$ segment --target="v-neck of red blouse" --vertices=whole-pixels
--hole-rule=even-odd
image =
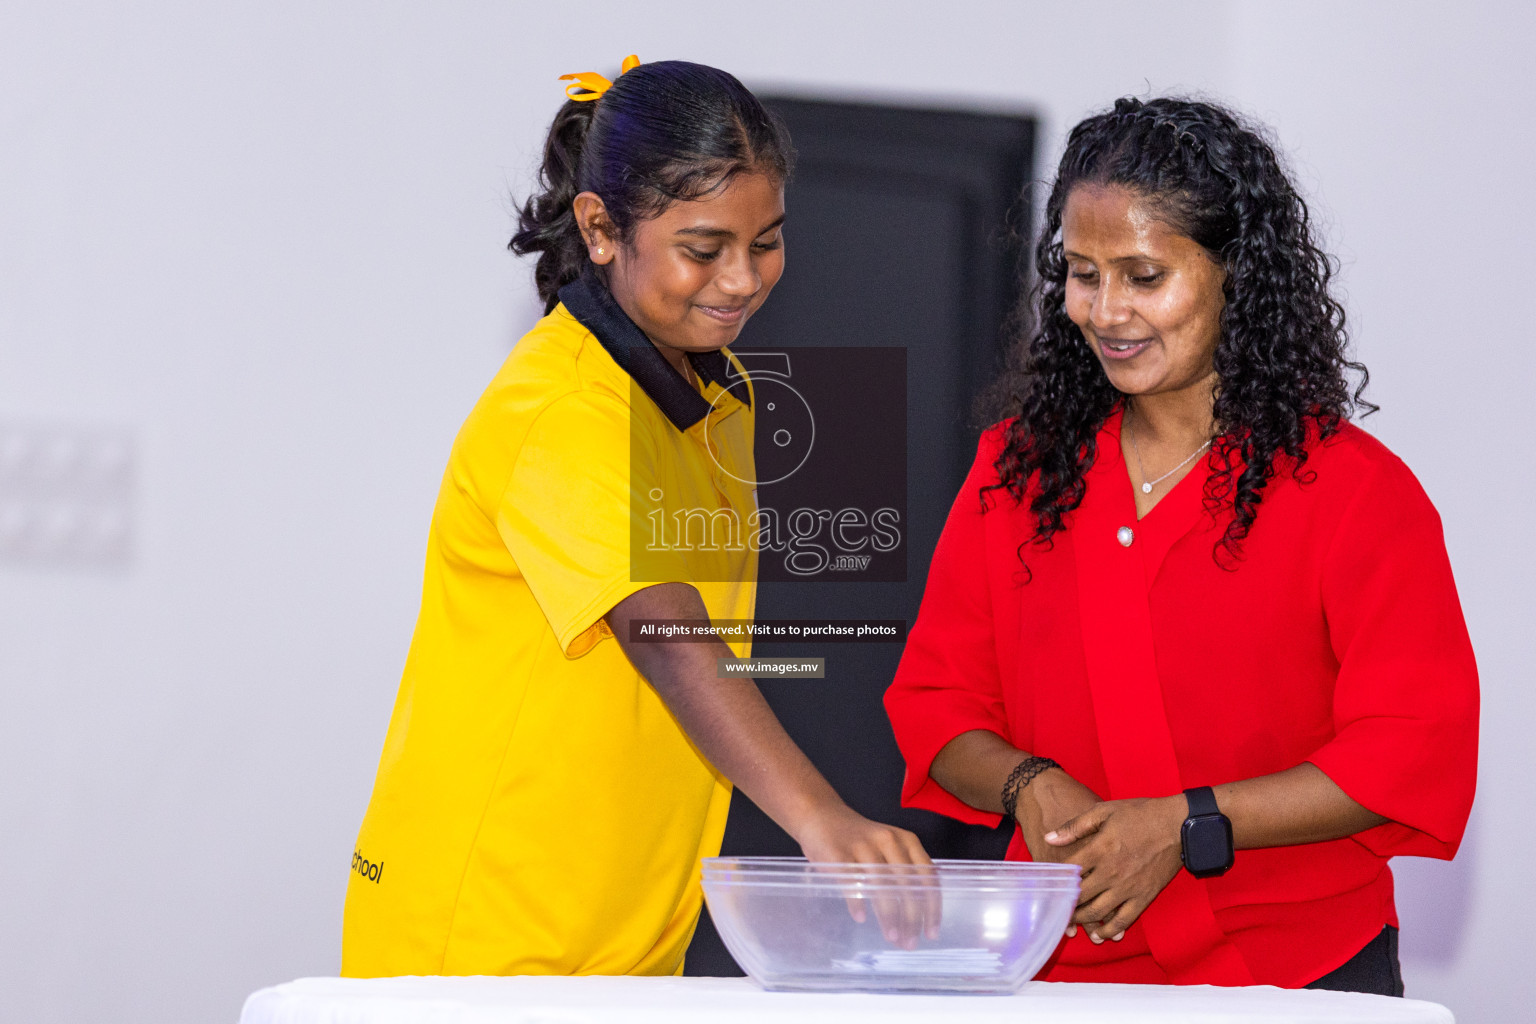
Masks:
[[[1198,525],[1205,512],[1203,500],[1206,481],[1210,473],[1210,454],[1196,461],[1190,471],[1169,490],[1145,516],[1137,519],[1134,486],[1120,445],[1123,406],[1107,418],[1099,433],[1097,458],[1088,475],[1086,501],[1092,500],[1106,514],[1112,513],[1116,522],[1131,531],[1131,547],[1137,550],[1143,564],[1149,590],[1171,547]]]

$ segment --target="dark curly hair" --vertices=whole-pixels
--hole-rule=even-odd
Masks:
[[[1048,201],[1035,253],[1036,280],[1025,301],[1026,330],[1015,355],[1016,372],[1002,383],[1011,420],[995,467],[1001,482],[982,491],[1004,489],[1019,503],[1027,498],[1036,523],[1031,541],[1046,547],[1085,495],[1084,475],[1096,458],[1097,431],[1125,397],[1115,389],[1064,308],[1067,270],[1060,233],[1067,198],[1078,185],[1118,186],[1134,193],[1173,229],[1200,244],[1225,270],[1219,340],[1214,356],[1216,438],[1204,504],[1214,515],[1228,508],[1233,515],[1213,554],[1225,567],[1234,567],[1278,462],[1304,482],[1308,434],[1327,439],[1357,410],[1376,411],[1362,396],[1369,376],[1364,366],[1347,358],[1344,308],[1328,293],[1334,263],[1315,243],[1306,205],[1288,179],[1264,134],[1216,104],[1176,98],[1122,98],[1111,111],[1082,120],[1070,133]],[[1352,391],[1347,376],[1360,377]]]
[[[786,181],[792,169],[793,149],[784,123],[727,71],[680,60],[637,65],[623,74],[596,101],[567,100],[558,112],[547,134],[537,191],[519,209],[519,226],[508,247],[519,255],[538,254],[534,280],[547,314],[557,305],[559,289],[579,276],[590,261],[573,212],[573,199],[584,190],[599,195],[621,243],[629,241],[636,222],[658,214],[673,201],[697,199],[723,186],[737,173],[753,169]]]

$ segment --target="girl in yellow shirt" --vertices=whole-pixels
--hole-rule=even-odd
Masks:
[[[717,679],[717,658],[749,655],[750,642],[633,643],[629,624],[636,619],[751,619],[757,558],[751,542],[645,551],[645,517],[699,509],[747,525],[754,510],[751,388],[731,387],[746,375],[727,349],[783,273],[784,186],[792,156],[784,127],[730,74],[678,60],[641,66],[631,57],[617,81],[578,75],[548,134],[539,192],[523,207],[512,250],[537,256],[536,282],[548,314],[521,339],[464,424],[449,458],[429,533],[423,600],[370,801],[352,857],[343,932],[343,975],[678,973],[701,907],[698,860],[718,852],[733,780],[816,860],[927,863],[913,834],[865,819],[844,804],[783,730],[750,678]]]

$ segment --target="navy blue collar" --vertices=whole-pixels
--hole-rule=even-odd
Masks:
[[[705,418],[712,407],[667,360],[617,303],[605,285],[589,272],[559,289],[558,298],[574,318],[589,330],[618,365],[625,370],[679,430],[687,430]],[[702,353],[688,353],[687,357],[699,378],[727,389],[738,380],[732,379],[730,362],[721,350]],[[736,393],[746,405],[751,402],[744,388]]]

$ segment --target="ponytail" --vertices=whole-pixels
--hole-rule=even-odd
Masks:
[[[548,314],[557,303],[556,294],[561,287],[578,277],[588,258],[585,244],[574,216],[573,200],[581,190],[578,180],[581,157],[593,119],[595,103],[568,100],[557,114],[549,130],[538,180],[539,191],[528,199],[519,211],[517,232],[508,246],[517,255],[539,254],[535,269],[535,284]]]
[[[596,101],[567,101],[556,115],[547,138],[536,192],[519,209],[518,228],[508,247],[518,255],[538,254],[534,280],[547,314],[558,302],[558,289],[579,277],[590,260],[572,209],[575,196],[589,190],[601,198],[619,242],[629,242],[635,223],[658,214],[673,202],[697,199],[723,188],[736,173],[751,170],[788,180],[794,156],[786,128],[736,78],[718,69],[682,61],[664,61],[635,67],[620,76]]]

